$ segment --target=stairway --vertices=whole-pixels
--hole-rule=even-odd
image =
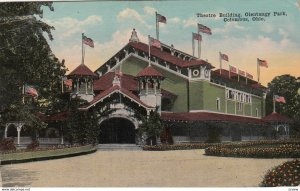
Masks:
[[[97,149],[100,151],[142,151],[142,147],[139,146],[135,144],[98,144]]]

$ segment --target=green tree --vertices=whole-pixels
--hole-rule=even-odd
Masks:
[[[155,111],[151,111],[148,117],[146,116],[142,116],[138,117],[141,118],[142,122],[141,126],[140,124],[138,135],[139,133],[139,137],[143,138],[145,135],[146,141],[146,143],[149,145],[156,145],[157,143],[157,136],[158,138],[161,134],[164,128],[159,114],[156,109]]]
[[[66,69],[63,63],[58,60],[52,52],[45,36],[46,34],[50,40],[54,40],[50,31],[55,28],[40,20],[43,16],[43,8],[48,7],[53,12],[52,2],[10,2],[8,3],[0,3],[0,109],[5,120],[13,120],[17,118],[24,120],[28,123],[36,127],[45,126],[42,122],[36,119],[35,112],[51,110],[53,104],[57,101],[61,85],[61,77],[65,75]],[[35,85],[39,95],[36,99],[31,99],[27,100],[26,104],[22,104],[22,88],[24,84]]]
[[[269,114],[273,112],[273,95],[277,95],[285,97],[286,103],[276,103],[276,112],[287,116],[293,119],[295,123],[292,126],[292,130],[291,134],[300,134],[300,96],[298,93],[298,89],[300,88],[300,82],[297,82],[297,81],[296,77],[289,75],[285,75],[277,76],[268,84],[269,92],[267,95],[266,102],[266,113]]]

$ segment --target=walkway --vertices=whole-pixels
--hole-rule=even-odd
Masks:
[[[144,151],[101,151],[88,155],[70,158],[47,161],[36,162],[1,166],[1,170],[3,182],[3,186],[22,186],[45,187],[108,187],[112,186],[117,187],[155,187],[165,187],[163,186],[173,187],[177,186],[184,187],[242,187],[257,186],[268,169],[287,160],[285,159],[254,159],[232,158],[212,157],[203,155],[204,150],[190,150],[185,151],[150,152]]]

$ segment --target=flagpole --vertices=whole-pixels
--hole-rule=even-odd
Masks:
[[[84,62],[84,50],[83,41],[84,33],[82,33],[82,41],[81,39],[82,43],[82,63],[81,63],[83,66]]]
[[[229,64],[229,80],[231,77],[231,66]]]
[[[239,71],[239,68],[237,68],[238,76],[238,83],[240,79]]]
[[[277,112],[276,111],[275,108],[275,104],[274,93],[273,96],[273,113]]]
[[[149,61],[148,66],[152,65],[151,64],[151,62],[150,55],[151,57],[150,50],[150,35],[148,35],[148,49],[149,47],[148,53],[149,53],[148,57]]]
[[[198,57],[200,60],[201,56],[201,43],[199,39],[198,41]],[[198,29],[198,31],[198,37],[200,34]]]
[[[247,75],[247,71],[245,71],[246,73],[246,86],[247,84],[247,79],[248,79]]]
[[[194,40],[194,34],[192,32],[192,47],[193,57],[194,55],[195,50],[193,49],[195,49]]]
[[[257,72],[258,80],[258,84],[260,81],[260,74],[259,61],[257,57]]]
[[[220,66],[220,76],[222,72],[221,73],[222,67],[222,63],[221,52],[219,52],[219,56]]]
[[[157,12],[155,12],[156,16],[156,37],[158,41],[159,39],[159,23],[157,17]]]

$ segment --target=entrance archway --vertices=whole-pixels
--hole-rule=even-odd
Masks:
[[[103,121],[100,125],[100,129],[101,131],[99,137],[99,144],[119,143],[120,144],[134,144],[135,140],[136,132],[134,124],[130,120],[123,118],[118,117],[114,118],[110,118]]]

